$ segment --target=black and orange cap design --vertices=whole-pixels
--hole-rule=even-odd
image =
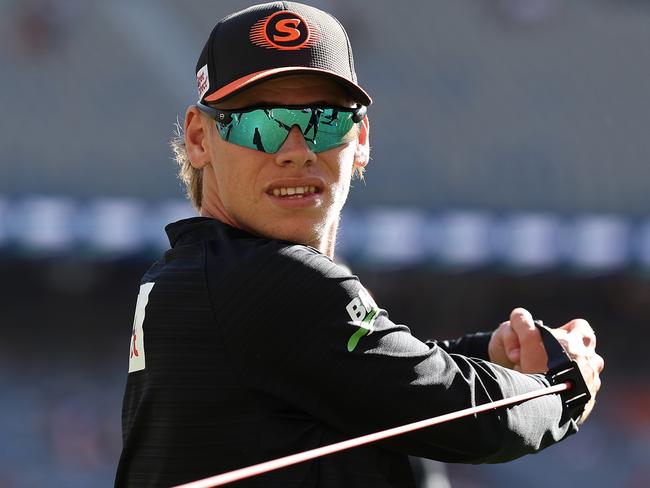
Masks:
[[[200,55],[196,69],[199,100],[203,102],[215,102],[223,100],[246,88],[268,79],[288,74],[314,73],[333,78],[347,89],[360,104],[369,105],[372,99],[357,83],[351,46],[347,34],[339,21],[329,14],[313,7],[294,2],[273,2],[253,6],[230,15],[219,21],[212,31]]]
[[[269,49],[286,50],[296,50],[313,47],[316,43],[317,38],[316,33],[316,29],[296,13],[284,10],[272,14],[257,21],[251,29],[249,37],[252,43],[258,46]]]

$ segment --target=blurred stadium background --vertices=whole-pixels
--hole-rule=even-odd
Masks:
[[[337,15],[348,28],[355,50],[358,75],[376,101],[371,109],[373,160],[364,183],[356,182],[343,223],[338,255],[362,278],[394,320],[411,325],[417,336],[443,338],[495,327],[516,306],[524,306],[553,326],[580,315],[592,321],[607,365],[599,407],[579,436],[540,454],[501,466],[446,466],[452,487],[650,487],[650,366],[647,329],[650,317],[650,2],[639,0],[306,0]],[[253,2],[204,0],[0,0],[0,145],[0,331],[0,487],[110,487],[120,446],[120,406],[127,368],[127,353],[139,276],[166,247],[163,224],[194,214],[183,195],[167,143],[176,120],[195,97],[194,63],[207,35],[217,18]]]

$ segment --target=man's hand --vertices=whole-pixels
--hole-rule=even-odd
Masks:
[[[533,322],[531,314],[523,308],[517,308],[511,312],[510,320],[501,324],[493,334],[488,347],[489,357],[492,362],[525,373],[544,373],[548,370],[547,365],[548,358],[542,341],[541,334]],[[603,358],[596,353],[596,337],[589,323],[582,319],[575,319],[562,326],[551,331],[563,346],[570,357],[578,363],[579,367],[592,396],[592,400],[586,407],[580,422],[585,420],[593,407],[596,395],[601,385],[599,374],[603,371],[604,363]]]

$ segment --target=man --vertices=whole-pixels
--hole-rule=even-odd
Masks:
[[[317,9],[289,1],[252,6],[217,23],[196,64],[200,100],[186,111],[183,143],[175,146],[189,194],[201,216],[167,225],[172,249],[144,275],[136,307],[123,416],[124,445],[115,486],[167,486],[187,482],[337,441],[548,386],[547,355],[530,313],[518,308],[494,333],[468,335],[454,341],[420,342],[403,326],[393,323],[356,278],[333,261],[339,217],[354,173],[361,173],[369,161],[369,125],[365,110],[372,100],[357,83],[348,37],[336,19]],[[541,449],[575,432],[590,410],[570,411],[559,395],[551,395],[505,410],[487,413],[299,465],[242,482],[236,486],[285,487],[414,487],[407,454],[452,462],[503,462]],[[553,331],[579,365],[592,396],[599,390],[602,360],[595,352],[595,337],[587,321],[575,320]]]

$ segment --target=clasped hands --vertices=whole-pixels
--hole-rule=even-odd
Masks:
[[[524,373],[544,373],[548,370],[547,363],[548,357],[542,341],[541,335],[534,323],[531,314],[523,308],[516,308],[511,312],[509,321],[504,322],[493,332],[488,348],[490,361],[499,365]],[[601,385],[600,374],[604,367],[604,359],[596,353],[596,337],[592,328],[586,320],[580,319],[575,319],[560,327],[551,329],[553,334],[563,346],[568,354],[578,365],[592,396],[591,401],[587,405],[579,423],[583,422],[587,418],[593,407],[596,395]]]

